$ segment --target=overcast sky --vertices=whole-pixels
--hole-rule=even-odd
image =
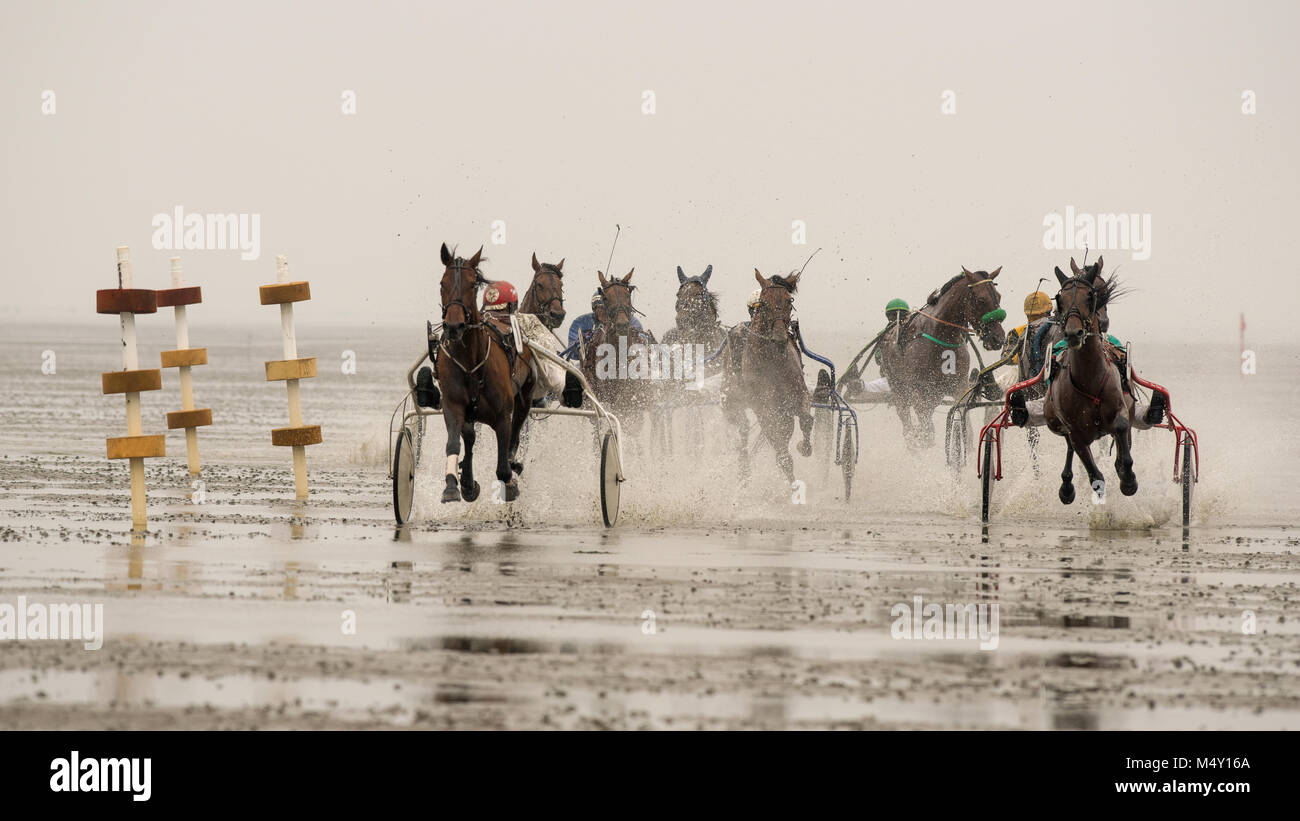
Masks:
[[[1126,338],[1156,335],[1235,344],[1240,310],[1257,341],[1295,341],[1300,214],[1298,3],[1001,3],[429,2],[4,2],[0,3],[0,114],[6,145],[0,241],[5,251],[3,318],[93,318],[93,290],[114,285],[114,247],[131,246],[138,287],[168,287],[168,258],[176,252],[205,295],[204,321],[263,321],[255,286],[275,280],[275,254],[287,253],[294,277],[311,280],[313,300],[298,322],[421,323],[437,307],[438,245],[487,246],[485,274],[527,285],[530,253],[565,264],[570,316],[584,310],[618,223],[623,226],[612,271],[636,269],[637,301],[657,331],[669,325],[677,264],[696,274],[710,263],[730,321],[740,320],[756,266],[768,274],[795,269],[818,246],[797,303],[804,324],[850,329],[876,327],[891,296],[916,302],[961,267],[1002,270],[1003,303],[1018,322],[1022,297],[1071,252],[1044,248],[1044,217],[1053,212],[1151,215],[1150,259],[1127,249],[1102,252],[1137,291],[1111,312],[1113,328]],[[180,206],[186,214],[236,213],[260,219],[260,258],[246,261],[236,250],[155,250],[153,219]],[[807,245],[791,243],[794,220],[806,223]],[[491,245],[494,220],[505,222],[505,244]],[[355,92],[355,114],[343,113],[345,91]],[[1246,91],[1252,91],[1256,114],[1242,113]],[[646,90],[654,93],[654,114],[643,113]]]

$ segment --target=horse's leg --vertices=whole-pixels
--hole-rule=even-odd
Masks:
[[[1138,481],[1134,470],[1131,449],[1132,439],[1131,435],[1132,430],[1126,417],[1121,412],[1116,418],[1114,425],[1115,429],[1114,438],[1117,445],[1118,454],[1115,463],[1115,467],[1120,480],[1120,487],[1123,495],[1130,496],[1136,494],[1138,487]]]
[[[516,500],[519,494],[518,484],[513,475],[509,460],[514,421],[513,402],[506,413],[494,423],[497,446],[497,458],[496,477],[504,486],[504,500],[508,502]]]
[[[518,455],[523,430],[528,419],[530,404],[523,399],[524,393],[516,397],[512,430],[509,448],[510,466],[516,476],[521,475],[524,467],[522,460]]]
[[[777,463],[785,475],[787,483],[792,484],[795,480],[792,457],[789,451],[789,444],[794,428],[794,418],[791,414],[778,410],[767,415],[760,420],[761,429],[773,447],[776,454]]]
[[[810,456],[812,452],[811,434],[813,430],[814,418],[811,412],[804,410],[800,410],[798,417],[799,424],[803,439],[798,446],[798,451],[801,456],[806,457]]]
[[[462,426],[461,435],[465,444],[465,454],[461,464],[460,489],[461,495],[466,502],[473,502],[479,497],[480,487],[473,477],[473,452],[476,435],[473,421],[465,421]]]
[[[461,495],[457,485],[458,479],[462,431],[464,427],[464,410],[454,406],[444,398],[443,418],[447,432],[445,488],[441,498],[442,503],[461,501]]]
[[[1092,489],[1096,497],[1105,500],[1105,481],[1104,476],[1096,464],[1091,448],[1091,443],[1080,441],[1075,444],[1075,450],[1078,451],[1079,458],[1088,473]]]
[[[1066,436],[1065,441],[1067,448],[1066,460],[1064,468],[1061,474],[1062,483],[1058,492],[1058,497],[1063,504],[1068,505],[1072,503],[1075,499],[1075,492],[1072,482],[1073,478],[1072,467],[1074,455],[1074,450],[1069,438]]]
[[[749,420],[744,404],[736,398],[734,393],[728,392],[723,395],[721,404],[724,421],[736,431],[739,461],[739,474],[742,479],[747,479],[750,474],[749,454],[748,449],[749,427]]]

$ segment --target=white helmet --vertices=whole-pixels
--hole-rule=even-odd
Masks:
[[[762,288],[756,288],[751,293],[746,304],[748,308],[753,309],[760,303],[762,295]]]

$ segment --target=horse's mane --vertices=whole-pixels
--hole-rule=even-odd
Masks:
[[[1098,308],[1104,307],[1130,293],[1130,289],[1120,281],[1116,274],[1112,274],[1103,279],[1099,272],[1094,287],[1097,294],[1097,302]]]
[[[932,305],[936,303],[951,287],[966,276],[964,272],[958,274],[943,284],[940,288],[933,292],[927,300],[927,304]]]
[[[540,263],[540,268],[545,271],[556,274],[558,276],[563,277],[563,272],[558,267],[553,264],[552,263]]]
[[[784,288],[790,293],[793,294],[797,292],[797,280],[789,279],[780,275],[773,275],[770,279],[771,282]],[[795,276],[797,272],[792,271],[789,277]]]

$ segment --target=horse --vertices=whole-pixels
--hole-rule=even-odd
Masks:
[[[881,369],[895,397],[894,404],[910,445],[930,447],[934,441],[933,411],[946,396],[960,397],[969,383],[969,354],[965,348],[969,332],[977,333],[986,351],[1001,351],[1006,335],[1001,323],[1000,295],[994,282],[1001,270],[971,272],[962,266],[962,271],[930,295],[925,307],[912,313],[898,325],[895,338],[882,340]]]
[[[658,391],[650,369],[650,359],[659,353],[653,335],[632,325],[632,315],[636,310],[632,304],[632,269],[624,278],[606,277],[602,271],[597,271],[603,304],[597,315],[597,322],[582,351],[582,369],[598,400],[615,411],[637,413],[648,410],[658,399]]]
[[[563,259],[557,264],[539,263],[535,251],[531,261],[533,272],[533,278],[519,305],[519,312],[536,315],[548,329],[553,331],[561,325],[565,317],[565,311],[563,303]]]
[[[676,317],[674,327],[665,333],[663,340],[665,344],[689,346],[703,345],[706,354],[712,354],[720,348],[726,339],[726,331],[720,323],[716,294],[707,288],[713,268],[710,264],[701,275],[688,277],[679,265],[677,271],[679,286],[676,297],[675,309]]]
[[[444,243],[441,248],[441,260],[445,267],[441,280],[442,334],[436,350],[435,369],[447,433],[445,486],[441,502],[475,501],[481,491],[473,476],[474,423],[483,423],[495,431],[497,446],[496,478],[503,483],[505,501],[514,501],[520,494],[515,474],[522,472],[522,464],[513,460],[519,444],[519,432],[527,416],[535,379],[530,366],[532,352],[528,348],[516,353],[508,331],[483,318],[477,306],[477,288],[493,284],[477,268],[482,260],[482,248],[468,260],[455,255]],[[459,460],[461,439],[465,444],[464,461]],[[459,463],[459,489],[456,483]]]
[[[1131,452],[1132,406],[1125,398],[1122,387],[1123,375],[1113,360],[1100,320],[1100,313],[1118,294],[1116,277],[1101,279],[1103,260],[1100,256],[1097,262],[1080,269],[1071,258],[1072,277],[1068,277],[1058,268],[1055,272],[1061,288],[1056,298],[1056,305],[1067,346],[1054,370],[1043,408],[1049,430],[1066,440],[1067,452],[1058,495],[1062,503],[1068,505],[1074,501],[1072,463],[1076,451],[1087,472],[1094,492],[1104,499],[1105,481],[1093,458],[1090,444],[1106,435],[1112,436],[1119,452],[1114,463],[1124,496],[1133,496],[1139,490]]]
[[[794,426],[794,418],[798,418],[803,437],[797,448],[801,456],[810,456],[812,430],[811,397],[805,382],[792,328],[793,301],[801,273],[766,278],[755,268],[755,277],[761,287],[761,297],[750,322],[732,328],[724,354],[722,408],[724,417],[737,428],[742,477],[749,475],[749,421],[746,411],[753,410],[761,430],[775,450],[777,461],[788,482],[795,481],[789,445]]]

